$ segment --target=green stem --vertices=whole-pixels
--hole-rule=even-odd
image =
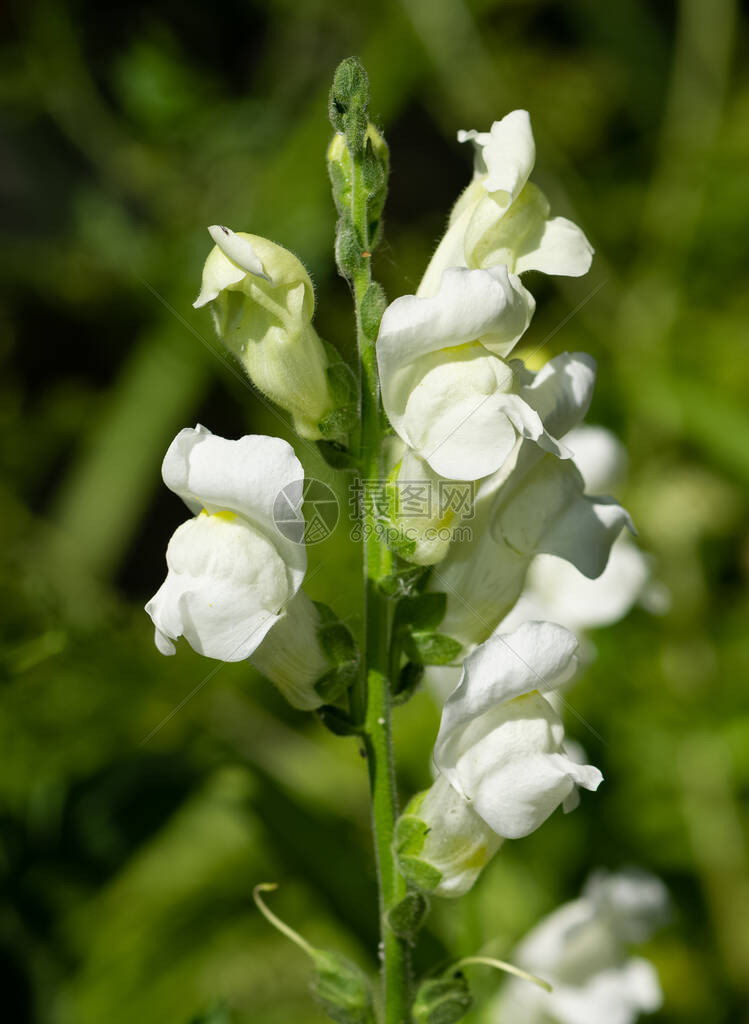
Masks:
[[[389,651],[392,617],[390,601],[379,591],[378,582],[391,571],[393,557],[378,533],[377,512],[372,495],[364,494],[363,547],[365,579],[364,602],[365,629],[361,688],[357,700],[364,722],[364,738],[369,770],[375,849],[378,873],[381,928],[381,947],[385,1024],[406,1024],[409,1020],[409,968],[407,947],[390,928],[387,914],[406,896],[406,883],[398,871],[393,852],[394,829],[398,813],[392,743],[389,673]],[[359,451],[363,481],[383,481],[381,411],[375,347],[362,329],[360,311],[362,301],[372,279],[368,251],[367,192],[361,180],[361,158],[352,157],[352,218],[367,253],[353,279],[361,379],[361,418]]]

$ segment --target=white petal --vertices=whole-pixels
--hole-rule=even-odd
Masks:
[[[444,776],[438,776],[414,812],[429,828],[425,843],[418,856],[442,872],[442,878],[434,891],[435,895],[452,898],[459,897],[469,890],[482,870],[500,847],[502,840],[453,788]]]
[[[623,528],[634,529],[629,514],[613,499],[590,497],[586,495],[581,495],[569,503],[537,545],[537,551],[558,556],[570,562],[585,576],[592,579],[600,576],[607,564],[611,547]]]
[[[535,831],[573,792],[575,784],[582,784],[595,791],[602,779],[601,773],[590,765],[584,775],[572,767],[573,763],[558,755],[550,755],[545,752],[530,753],[525,756],[515,752],[482,775],[472,794],[472,804],[478,814],[500,835],[506,838],[521,838]],[[499,743],[502,738],[499,734],[496,739]]]
[[[480,341],[485,348],[497,355],[508,353],[526,327],[530,315],[525,299],[503,266],[490,272],[451,268],[444,272],[439,293],[432,297],[403,296],[395,301],[385,310],[376,347],[385,410],[396,431],[409,445],[417,447],[404,421],[407,402],[412,391],[427,371],[435,366],[440,352]]]
[[[507,194],[509,202],[517,196],[527,181],[535,162],[535,144],[532,132],[529,113],[524,110],[515,110],[500,120],[493,123],[489,135],[489,140],[483,147],[483,158],[488,173],[484,185],[487,192],[501,191]]]
[[[252,655],[250,660],[255,667],[276,685],[291,705],[302,710],[313,710],[324,703],[313,687],[330,667],[329,663],[320,646],[318,635],[320,617],[316,607],[306,594],[300,589],[289,604],[284,614],[267,634],[262,644]]]
[[[465,240],[466,230],[473,213],[473,206],[467,206],[448,226],[434,253],[431,258],[417,289],[416,293],[417,297],[430,297],[436,295],[439,290],[444,272],[451,267],[466,267],[465,246]]]
[[[214,225],[208,228],[209,233],[215,243],[227,257],[245,271],[270,281],[269,277],[264,268],[263,264],[253,246],[248,239],[224,226]]]
[[[641,552],[627,535],[618,536],[612,547],[606,568],[595,580],[584,576],[572,564],[551,555],[539,555],[532,562],[529,570],[526,589],[533,602],[534,616],[558,623],[575,632],[610,625],[624,617],[640,597],[651,578],[650,559]]]
[[[500,503],[492,529],[513,549],[530,555],[544,553],[556,555],[573,563],[583,574],[592,578],[599,575],[605,567],[611,546],[623,527],[632,525],[627,512],[612,499],[590,497],[583,494],[583,481],[575,465],[545,456],[519,483],[516,493],[512,493],[512,479],[508,482],[509,494],[499,494]]]
[[[585,417],[591,401],[596,377],[596,364],[594,359],[586,353],[569,353],[565,352],[553,358],[536,373],[527,370],[520,360],[512,360],[511,364],[519,384],[518,391],[522,398],[538,412],[548,432],[557,439],[563,437]],[[565,443],[574,455],[575,448],[567,439]]]
[[[277,549],[287,566],[292,594],[299,590],[306,568],[306,548],[278,528],[274,515],[278,516],[279,503],[301,516],[304,471],[291,446],[282,439],[261,435],[249,435],[237,440],[225,440],[199,425],[181,431],[169,447],[162,466],[162,474],[165,484],[184,501],[193,512],[204,508],[211,512],[228,510],[239,514],[263,533]]]
[[[652,1012],[659,1008],[662,1002],[662,995],[656,972],[650,963],[640,958],[632,958],[620,966],[616,965],[596,973],[584,984],[556,985],[549,998],[549,1009],[554,1018],[562,1024],[600,1024],[604,1021],[608,1024],[635,1024],[642,1013]]]
[[[163,585],[146,607],[161,638],[159,649],[183,635],[197,653],[224,661],[240,661],[251,654],[277,619],[290,595],[285,564],[267,537],[234,514],[210,515],[203,514],[180,525],[172,537],[167,552],[168,575]]]
[[[670,911],[670,901],[667,888],[659,878],[638,868],[628,868],[617,872],[595,871],[584,886],[583,895],[595,906],[595,911],[607,924],[621,941],[627,943],[643,942],[650,938],[655,929],[668,919]]]
[[[576,277],[586,274],[591,266],[594,249],[580,228],[567,218],[555,217],[545,221],[540,238],[534,239],[532,246],[518,248],[514,270],[519,274],[532,270],[536,270],[547,274]]]
[[[578,645],[576,638],[562,627],[547,622],[529,622],[509,634],[495,633],[466,658],[460,683],[445,703],[435,749],[435,761],[440,767],[455,759],[460,730],[495,705],[534,691],[545,692],[554,688],[573,665],[573,657]]]
[[[201,290],[199,295],[193,304],[193,308],[200,308],[217,298],[222,291],[232,285],[239,284],[246,276],[247,272],[229,259],[218,247],[214,247],[209,254],[203,267]]]
[[[584,479],[586,492],[591,494],[612,493],[623,481],[626,474],[628,459],[625,447],[612,432],[603,427],[585,424],[581,424],[571,431],[568,438],[568,444],[572,452],[573,458]]]

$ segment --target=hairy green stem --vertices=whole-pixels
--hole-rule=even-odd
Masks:
[[[381,929],[381,949],[385,1024],[407,1024],[409,1017],[409,968],[407,947],[390,928],[387,914],[406,896],[406,883],[398,871],[393,852],[394,827],[398,813],[392,743],[389,670],[392,621],[391,602],[379,591],[378,582],[391,571],[392,555],[379,535],[375,497],[365,492],[363,498],[363,545],[365,578],[364,615],[365,626],[362,683],[359,699],[364,721],[364,738],[369,770],[375,848],[379,886]],[[360,461],[365,490],[368,481],[383,481],[381,411],[375,347],[362,328],[360,311],[363,298],[371,282],[370,260],[368,250],[367,193],[362,181],[360,156],[352,159],[352,219],[364,246],[362,265],[354,274],[353,287],[356,308],[361,390]]]

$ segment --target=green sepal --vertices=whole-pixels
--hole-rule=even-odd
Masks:
[[[431,592],[403,598],[398,604],[396,609],[394,624],[396,628],[407,626],[413,630],[436,630],[443,618],[446,610],[447,596],[444,592]]]
[[[420,858],[406,856],[397,858],[400,871],[407,880],[419,889],[425,892],[431,892],[436,889],[443,876],[437,868]]]
[[[422,582],[429,571],[429,567],[409,565],[397,566],[396,570],[378,581],[378,588],[386,597],[405,597],[413,593]]]
[[[427,665],[444,665],[452,663],[462,651],[462,644],[450,636],[428,630],[415,630],[406,633],[403,640],[403,647],[410,660]]]
[[[362,330],[368,339],[373,340],[377,337],[382,317],[387,305],[387,300],[384,290],[378,282],[372,282],[367,288],[360,305],[360,314]]]
[[[340,954],[328,951],[314,950],[312,956],[317,975],[311,986],[314,997],[331,1019],[341,1024],[375,1024],[371,985],[367,975],[355,964]]]
[[[353,372],[335,347],[321,339],[328,359],[326,374],[335,408],[318,424],[318,428],[325,438],[345,436],[357,420],[359,404],[357,383]]]
[[[394,839],[394,850],[398,863],[399,869],[406,879],[420,890],[427,892],[433,891],[442,879],[442,872],[419,856],[423,849],[429,827],[416,813],[424,794],[418,794],[409,804],[405,813],[401,815],[396,823]]]
[[[410,944],[414,943],[417,934],[424,924],[429,911],[429,901],[422,892],[415,890],[410,890],[404,898],[394,907],[387,914],[388,925],[397,936]]]
[[[358,663],[359,654],[353,635],[330,607],[320,602],[313,602],[320,616],[321,624],[318,630],[318,638],[324,654],[334,666],[339,666],[344,663]]]
[[[451,977],[425,979],[418,988],[411,1012],[414,1024],[454,1024],[463,1019],[470,1009],[473,1001],[465,977],[459,973]]]
[[[395,687],[391,695],[393,703],[397,705],[406,703],[414,693],[421,683],[424,675],[424,665],[409,661],[401,669],[398,675]]]
[[[354,224],[348,211],[344,211],[338,220],[335,244],[335,253],[336,261],[339,271],[344,278],[351,279],[363,264],[363,245]]]
[[[351,180],[350,173],[347,174],[345,167],[337,160],[328,160],[328,167],[335,206],[340,215],[344,210],[350,209],[351,203]]]
[[[357,460],[347,448],[338,441],[317,441],[317,448],[328,466],[337,470],[353,470],[357,468],[358,464]]]
[[[314,688],[323,701],[328,705],[335,704],[345,695],[356,680],[358,673],[358,663],[354,661],[348,661],[336,666],[326,673],[315,683]]]
[[[416,541],[412,539],[407,538],[393,529],[387,530],[386,539],[387,546],[396,556],[408,562],[416,549]]]
[[[335,735],[340,737],[358,735],[363,734],[363,725],[355,722],[341,708],[330,705],[324,705],[316,709],[316,713],[322,725]]]

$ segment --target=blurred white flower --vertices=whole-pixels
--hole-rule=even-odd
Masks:
[[[527,111],[517,109],[493,124],[489,132],[462,131],[457,134],[460,142],[473,142],[476,150],[475,172],[472,180],[453,208],[446,232],[428,266],[416,293],[421,296],[433,295],[438,289],[444,268],[455,266],[485,269],[503,264],[513,276],[532,270],[554,275],[581,276],[587,272],[591,264],[593,249],[583,233],[572,221],[562,217],[549,217],[549,203],[541,191],[528,180],[535,161],[535,144]]]
[[[267,636],[269,649],[285,649],[284,658],[259,655],[258,667],[274,681],[294,706],[309,709],[322,704],[312,685],[329,667],[316,641],[317,610],[299,589],[306,570],[306,547],[281,534],[273,519],[274,504],[281,490],[290,504],[301,510],[304,471],[291,446],[281,439],[253,434],[237,440],[222,439],[201,426],[182,430],[170,445],[162,465],[162,476],[167,486],[184,501],[194,515],[175,530],[167,549],[168,573],[163,585],[145,607],[155,626],[155,644],[164,655],[175,654],[175,641],[183,635],[195,652],[224,661],[240,661],[252,656]]]
[[[588,881],[580,898],[557,909],[530,932],[512,954],[512,962],[548,981],[554,986],[551,993],[513,978],[506,982],[499,996],[489,1005],[482,1018],[486,1024],[619,1024],[634,1024],[641,1014],[657,1011],[663,1000],[656,972],[646,959],[629,956],[628,945],[646,940],[667,915],[668,899],[665,887],[653,876],[638,871],[626,871],[618,874],[597,873]]]
[[[453,897],[465,893],[500,844],[495,838],[520,838],[536,830],[561,803],[570,808],[576,801],[576,786],[595,791],[603,778],[597,768],[571,760],[563,749],[564,727],[545,695],[556,688],[575,669],[575,637],[560,626],[537,622],[527,623],[511,634],[495,634],[465,659],[461,681],[445,703],[434,751],[434,765],[440,776],[429,791],[416,797],[405,813],[426,827],[398,852],[412,859],[402,864],[407,874],[414,859],[438,870],[432,892]]]

